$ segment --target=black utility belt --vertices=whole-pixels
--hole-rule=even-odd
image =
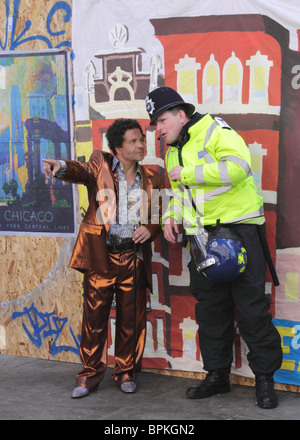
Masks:
[[[135,245],[137,252],[140,248],[140,244],[139,243],[135,244],[134,242],[130,242],[130,243],[119,244],[113,245],[107,245],[107,249],[110,251],[114,251],[119,252],[132,249],[133,250]]]

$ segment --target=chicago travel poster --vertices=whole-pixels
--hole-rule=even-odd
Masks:
[[[52,51],[36,52],[6,53],[0,54],[0,229],[3,234],[46,234],[71,234],[75,233],[74,222],[73,186],[57,179],[47,179],[43,172],[42,159],[51,158],[66,160],[72,158],[72,136],[69,99],[70,89],[68,81],[69,69],[67,51]]]

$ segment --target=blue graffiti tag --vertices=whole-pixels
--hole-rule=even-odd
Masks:
[[[62,333],[64,328],[68,321],[68,318],[59,318],[56,316],[54,311],[50,313],[43,313],[39,312],[33,303],[30,308],[24,307],[23,312],[14,312],[12,315],[12,320],[23,316],[27,317],[31,326],[30,330],[22,321],[22,325],[28,337],[35,346],[39,348],[41,347],[44,339],[50,337],[54,337],[54,339],[50,346],[50,353],[54,356],[64,351],[69,351],[79,355],[80,335],[76,338],[71,327],[69,327],[70,333],[76,346],[62,345],[58,347],[57,343]]]
[[[17,37],[16,34],[16,28],[19,12],[21,0],[13,0],[13,14],[11,18],[11,40],[10,45],[8,45],[9,23],[9,16],[10,6],[11,0],[5,0],[6,18],[6,23],[5,40],[3,44],[0,38],[0,46],[2,50],[7,50],[7,45],[9,50],[15,50],[19,46],[29,41],[36,40],[41,40],[46,44],[48,48],[54,48],[49,38],[45,36],[41,35],[37,35],[23,38],[28,30],[31,28],[32,22],[29,20],[27,20],[23,29]],[[51,29],[51,21],[54,15],[58,10],[62,10],[65,12],[64,17],[64,24],[70,21],[72,13],[71,6],[67,2],[63,1],[58,1],[51,9],[48,15],[46,25],[47,31],[50,36],[55,36],[64,35],[66,31],[62,30],[54,33]],[[71,41],[64,41],[55,46],[56,48],[63,47],[71,47]]]

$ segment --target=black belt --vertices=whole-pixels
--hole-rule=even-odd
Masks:
[[[134,242],[130,242],[132,243],[119,244],[115,245],[107,245],[107,249],[110,251],[117,251],[119,252],[132,249],[133,251],[134,247]],[[140,248],[140,243],[136,244],[136,250],[138,251]]]

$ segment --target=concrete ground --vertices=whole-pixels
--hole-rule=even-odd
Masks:
[[[177,434],[176,429],[191,429],[200,433],[199,421],[204,420],[300,420],[300,393],[277,391],[280,405],[275,409],[262,409],[257,406],[255,400],[255,390],[251,387],[233,385],[230,393],[199,400],[188,399],[185,395],[186,388],[199,382],[193,379],[166,376],[145,372],[139,374],[137,383],[138,388],[135,394],[123,394],[111,378],[111,369],[107,370],[105,378],[98,390],[81,399],[72,399],[71,394],[74,384],[74,377],[81,367],[77,364],[12,356],[0,354],[0,420],[101,420],[104,434],[122,434],[119,427],[139,425],[133,421],[143,421],[143,434],[148,430],[154,430],[149,434],[156,434],[154,426],[159,423],[162,428],[159,434]],[[127,431],[123,433],[136,437],[137,433]]]

